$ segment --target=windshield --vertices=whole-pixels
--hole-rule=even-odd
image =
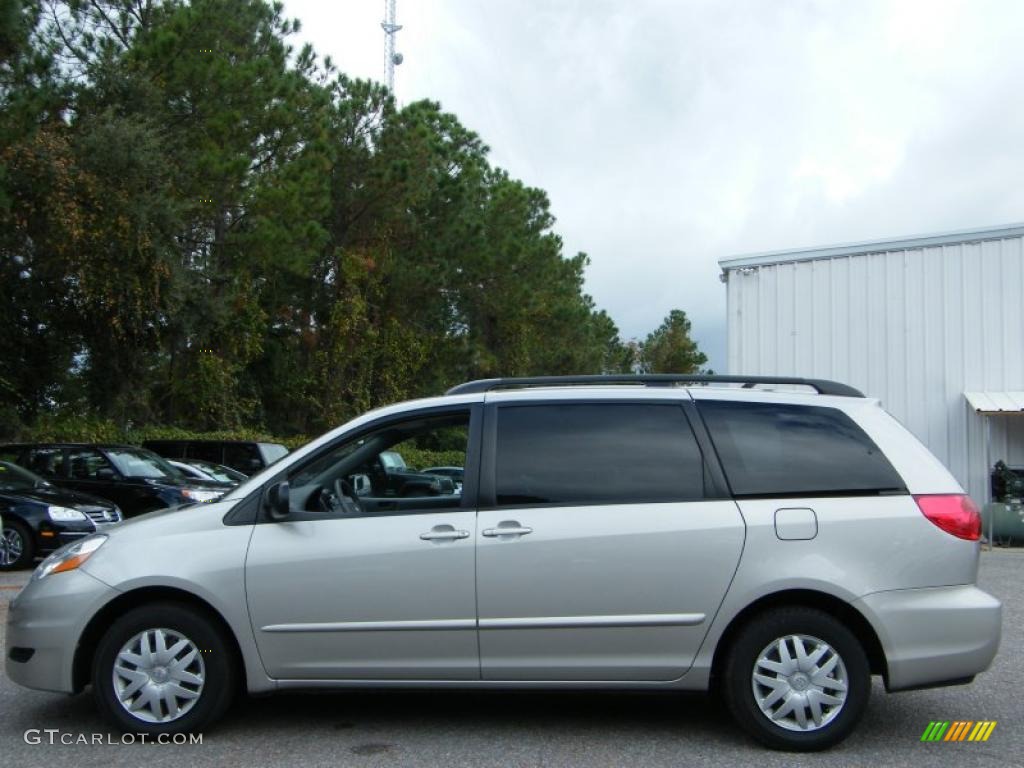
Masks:
[[[288,449],[283,445],[271,443],[265,443],[261,444],[266,461],[268,465],[273,463],[288,454]]]
[[[398,453],[394,451],[385,451],[380,454],[380,461],[386,469],[406,469],[407,467],[403,457]]]
[[[0,461],[0,490],[9,491],[22,491],[33,490],[39,485],[44,485],[45,481],[32,473],[10,462]]]
[[[245,474],[224,466],[200,460],[190,460],[191,465],[218,482],[227,483],[238,483],[248,478]]]
[[[124,477],[180,480],[184,479],[184,475],[161,457],[149,451],[142,449],[112,448],[106,450],[108,457]]]

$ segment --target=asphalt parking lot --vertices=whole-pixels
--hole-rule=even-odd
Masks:
[[[1004,601],[1003,643],[994,665],[970,686],[886,695],[878,682],[864,722],[851,739],[825,755],[796,755],[765,751],[745,737],[714,702],[704,696],[659,694],[392,692],[287,695],[238,701],[230,714],[195,745],[120,744],[97,716],[89,694],[73,697],[30,691],[0,679],[0,743],[5,764],[19,766],[217,765],[392,766],[656,766],[960,766],[1024,765],[1024,550],[998,550],[983,554],[979,584]],[[918,740],[930,720],[998,720],[988,743],[922,743]],[[51,745],[43,732],[41,744],[26,743],[28,729],[58,729],[65,739],[93,738],[95,733],[116,743]],[[0,616],[5,619],[7,603],[28,573],[0,575]]]

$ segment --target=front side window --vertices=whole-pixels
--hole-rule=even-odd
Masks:
[[[111,464],[99,451],[89,448],[71,448],[68,453],[69,475],[72,480],[108,480],[116,477],[116,472]]]
[[[701,400],[698,409],[707,426],[733,493],[738,496],[797,496],[898,492],[905,490],[902,480],[878,447],[850,417],[836,408],[765,403]]]
[[[470,414],[468,410],[425,416],[391,423],[338,444],[292,473],[289,478],[293,511],[317,512],[347,516],[381,515],[460,508],[462,504],[462,485],[451,478],[421,471],[440,462],[464,467],[467,453]]]
[[[682,407],[676,404],[573,403],[505,406],[497,408],[496,493],[498,505],[662,502],[701,499],[704,495],[704,470],[702,456]]]

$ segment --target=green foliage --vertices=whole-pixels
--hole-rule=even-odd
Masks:
[[[348,79],[308,49],[288,44],[297,24],[284,17],[281,5],[258,0],[0,2],[0,281],[9,300],[0,303],[0,432],[134,441],[148,425],[173,424],[195,431],[258,429],[285,435],[315,434],[371,407],[406,398],[435,394],[460,381],[487,376],[612,372],[704,364],[689,337],[689,324],[663,326],[642,346],[623,342],[612,319],[583,291],[586,255],[565,255],[546,194],[491,166],[484,141],[435,103],[422,100],[399,109],[381,85]]]
[[[648,336],[639,352],[640,369],[645,373],[697,373],[707,361],[706,357],[698,348],[691,336],[691,324],[685,313],[680,310],[672,310],[659,327]]]

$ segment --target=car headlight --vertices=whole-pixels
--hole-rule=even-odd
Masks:
[[[108,537],[103,534],[95,534],[59,548],[42,561],[33,574],[32,580],[40,580],[52,574],[70,571],[78,568],[88,560],[102,545]]]
[[[209,490],[187,489],[183,489],[181,494],[188,500],[198,502],[207,502],[215,500],[222,496],[224,492]]]
[[[79,522],[88,520],[87,515],[78,510],[60,506],[47,506],[47,513],[51,521],[58,522]]]

